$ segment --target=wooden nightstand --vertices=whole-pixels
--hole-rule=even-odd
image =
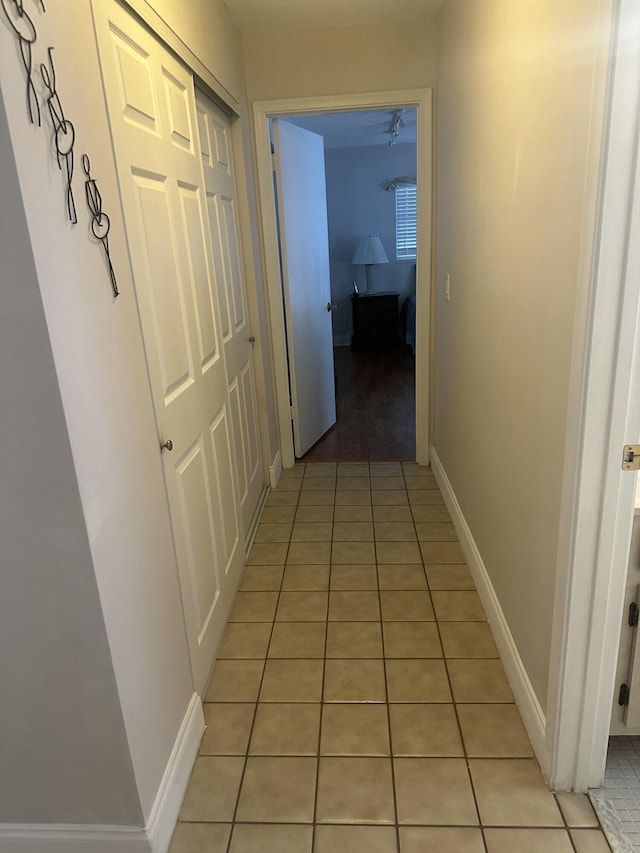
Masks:
[[[382,292],[370,294],[356,295],[351,296],[353,323],[352,348],[358,348],[385,347],[398,346],[401,342],[399,318],[399,294],[395,292]]]

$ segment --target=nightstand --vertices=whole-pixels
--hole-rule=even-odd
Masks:
[[[401,342],[399,319],[399,294],[395,292],[382,292],[351,296],[352,307],[353,325],[352,348],[385,347],[398,346]]]

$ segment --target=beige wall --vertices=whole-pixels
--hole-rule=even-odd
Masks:
[[[601,102],[591,103],[606,70],[596,63],[608,35],[609,0],[541,0],[535,4],[508,0],[447,0],[441,13],[439,40],[437,167],[436,383],[435,446],[481,554],[534,689],[543,708],[546,700],[570,363],[577,289],[587,285],[579,276],[580,253],[591,238],[588,186],[598,177],[587,168],[589,140],[598,140],[602,121]],[[451,274],[451,302],[444,300],[444,273]]]
[[[429,87],[434,86],[436,73],[435,22],[422,24],[404,23],[382,26],[336,28],[243,35],[248,97],[250,101],[351,93],[363,93]]]

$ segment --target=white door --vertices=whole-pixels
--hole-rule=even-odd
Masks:
[[[234,429],[239,492],[245,532],[249,530],[263,489],[252,351],[254,341],[249,325],[244,277],[239,248],[234,179],[231,154],[229,117],[200,90],[196,90],[196,105],[198,118],[200,149],[204,173],[209,224],[214,260],[215,283],[217,291],[231,411]]]
[[[162,453],[195,687],[203,693],[245,557],[236,482],[232,415],[229,400],[217,294],[213,282],[213,264],[197,128],[195,99],[192,76],[151,34],[116,3],[95,5],[101,60],[136,291],[160,440],[173,442],[173,449]]]
[[[289,362],[295,455],[300,458],[336,421],[335,393],[328,239],[324,145],[322,137],[277,118],[273,124],[285,311]]]

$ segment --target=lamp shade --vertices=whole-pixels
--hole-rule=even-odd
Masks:
[[[368,236],[360,239],[352,260],[352,264],[380,264],[389,263],[388,259],[381,241],[378,236]]]

